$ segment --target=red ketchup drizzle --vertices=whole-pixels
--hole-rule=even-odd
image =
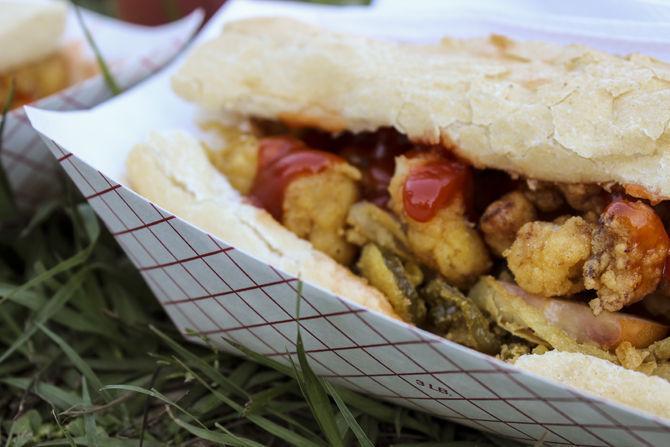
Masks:
[[[424,164],[413,167],[405,180],[403,191],[403,201],[405,211],[410,218],[420,222],[426,222],[432,219],[440,209],[449,205],[458,195],[463,194],[468,202],[468,192],[471,181],[471,173],[467,166],[461,162],[444,158],[437,158]]]
[[[336,163],[344,162],[343,159],[331,153],[311,149],[298,139],[289,136],[267,137],[259,141],[258,170],[249,195],[253,203],[265,209],[276,219],[282,221],[284,194],[287,187],[292,181],[300,177],[319,173]]]

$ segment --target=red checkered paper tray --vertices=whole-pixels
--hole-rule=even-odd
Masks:
[[[285,363],[295,352],[296,327],[299,323],[309,360],[319,375],[359,392],[531,444],[542,438],[544,445],[641,446],[670,445],[670,422],[541,378],[520,369],[362,307],[308,283],[304,284],[300,316],[296,322],[297,279],[170,213],[133,192],[125,183],[125,160],[132,147],[154,130],[182,129],[198,134],[195,108],[178,98],[170,89],[170,76],[179,64],[179,59],[149,82],[91,110],[65,113],[27,108],[27,115],[60,164],[84,195],[129,256],[184,336],[197,342],[202,335],[226,350],[226,338]],[[276,14],[290,15],[335,29],[415,41],[436,40],[446,32],[459,37],[496,32],[520,38],[534,37],[561,42],[582,42],[611,51],[636,49],[662,57],[670,57],[670,44],[653,36],[633,35],[634,30],[652,28],[669,36],[670,26],[649,21],[666,10],[640,17],[593,19],[588,9],[600,3],[564,2],[550,13],[527,10],[521,1],[504,2],[505,10],[498,10],[500,2],[478,2],[479,11],[473,11],[467,2],[441,2],[432,10],[422,2],[412,3],[414,10],[397,10],[398,1],[379,1],[372,9],[334,9],[327,7],[272,3],[234,2],[216,16],[198,38],[199,43],[218,33],[223,23],[239,17]]]
[[[83,18],[119,86],[124,89],[128,88],[159,70],[177,54],[189,40],[202,22],[203,15],[199,10],[178,21],[160,27],[148,27],[129,24],[81,9]],[[17,204],[23,207],[31,207],[58,191],[60,184],[58,178],[61,172],[45,145],[29,123],[23,108],[18,108],[8,113],[0,160],[5,167],[10,184],[15,192]],[[42,109],[57,110],[70,110],[85,109],[98,104],[109,98],[111,93],[102,76],[97,75],[32,104]],[[95,56],[86,41],[73,10],[69,13],[62,43],[63,47],[78,48],[84,63],[95,64]]]

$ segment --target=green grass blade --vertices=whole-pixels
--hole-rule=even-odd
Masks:
[[[195,355],[158,329],[152,326],[151,330],[156,334],[186,362],[191,365],[196,369],[200,371],[211,380],[215,382],[224,390],[228,393],[235,393],[240,396],[249,399],[248,393],[238,385],[224,376],[216,369],[204,361],[199,356]]]
[[[94,413],[89,413],[84,415],[84,421],[85,435],[87,442],[89,446],[94,446],[99,445],[97,437],[96,417]],[[92,403],[91,400],[87,382],[86,375],[82,375],[82,401],[86,406],[90,407]]]
[[[198,423],[202,428],[206,428],[199,419],[182,407],[156,390],[154,389],[149,390],[138,386],[128,385],[107,385],[102,388],[104,390],[121,390],[128,391],[152,397],[162,401],[170,406],[175,408],[188,416]]]
[[[103,384],[93,370],[63,338],[53,332],[41,323],[37,323],[38,328],[53,341],[56,343],[70,361],[97,391],[103,388]],[[106,401],[111,400],[109,394],[104,392],[100,392]],[[86,392],[88,393],[88,388],[86,388]]]
[[[100,322],[92,321],[88,316],[71,310],[67,308],[63,308],[52,316],[51,320],[71,329],[80,332],[86,332],[103,336],[110,336],[106,331],[107,328],[100,325]],[[30,290],[25,290],[21,292],[12,294],[8,299],[10,301],[33,311],[38,311],[44,307],[49,300],[40,294]],[[18,286],[10,284],[0,282],[0,296],[8,294]]]
[[[255,424],[260,428],[292,445],[299,447],[316,447],[320,445],[298,434],[279,425],[264,417],[251,414],[253,415],[247,415],[247,419],[251,422]],[[244,410],[243,406],[235,402],[231,399],[210,386],[194,371],[185,364],[177,359],[181,366],[193,377],[212,393],[219,397],[225,403],[241,415]]]
[[[53,408],[52,411],[52,415],[56,423],[59,428],[63,433],[69,446],[72,447],[76,447],[76,444],[69,431],[67,427],[63,427],[59,419],[57,414]]]
[[[34,392],[45,401],[57,408],[64,410],[71,407],[82,404],[81,400],[77,394],[63,389],[51,384],[40,382],[34,383],[30,378],[12,377],[0,379],[1,382],[24,391],[31,389],[31,384]]]
[[[87,26],[84,20],[79,7],[75,2],[74,4],[74,8],[78,22],[89,46],[94,54],[104,79],[111,93],[116,96],[121,93],[121,89],[112,74],[94,39]]]
[[[0,357],[0,364],[5,361],[8,357],[34,335],[38,329],[38,325],[43,324],[47,321],[59,310],[63,307],[81,285],[86,277],[91,272],[85,267],[70,278],[70,279],[36,315],[33,322]]]
[[[483,443],[479,441],[450,441],[446,442],[428,442],[410,443],[406,443],[392,444],[392,447],[496,447],[489,443]]]
[[[21,231],[19,235],[20,238],[25,238],[39,226],[48,220],[62,205],[62,201],[58,199],[56,200],[50,200],[39,206],[31,217],[28,223]]]
[[[305,398],[309,404],[314,416],[329,444],[334,447],[344,447],[344,443],[337,426],[331,403],[324,387],[321,379],[317,377],[309,365],[303,346],[301,334],[298,333],[296,347],[300,368],[299,372],[296,368],[296,374],[299,378],[298,382],[303,392]]]
[[[268,403],[278,397],[290,392],[299,391],[299,390],[295,383],[289,381],[284,383],[264,390],[258,393],[251,395],[249,400],[245,405],[243,414],[246,415],[256,413],[261,410],[265,410]]]
[[[27,290],[29,290],[45,282],[63,272],[71,270],[85,262],[91,255],[97,239],[97,234],[95,238],[88,247],[65,260],[48,270],[44,271],[22,285],[15,288],[7,292],[0,299],[0,304]]]
[[[392,424],[395,424],[397,420],[397,413],[395,408],[344,388],[336,387],[339,394],[346,404],[381,421]],[[400,415],[401,425],[408,428],[425,434],[429,436],[433,434],[422,422],[408,415]]]
[[[323,383],[325,389],[335,402],[344,419],[358,441],[359,445],[366,447],[374,447],[372,443],[354,417],[350,410],[332,385],[325,381]]]
[[[186,430],[199,438],[221,445],[237,447],[263,447],[263,445],[251,440],[237,436],[224,429],[226,431],[213,431],[205,428],[197,427],[175,417],[169,412],[170,416],[175,423]]]
[[[259,354],[232,340],[223,338],[223,340],[244,355],[248,357],[252,360],[260,364],[271,368],[284,375],[295,378],[295,371],[289,366],[284,365],[273,359]]]

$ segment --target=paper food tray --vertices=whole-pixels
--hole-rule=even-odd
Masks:
[[[181,61],[177,61],[150,81],[90,111],[61,113],[28,108],[27,113],[60,164],[88,200],[120,244],[185,337],[198,342],[188,331],[196,331],[224,349],[230,349],[223,339],[231,339],[251,349],[286,363],[295,350],[296,324],[300,325],[309,361],[318,374],[361,393],[531,444],[540,439],[547,445],[619,446],[640,445],[647,446],[670,445],[670,421],[660,419],[546,380],[495,359],[371,311],[308,284],[303,285],[300,320],[296,323],[296,300],[298,280],[264,263],[169,213],[130,190],[124,183],[126,158],[133,145],[144,140],[150,131],[180,128],[197,133],[195,108],[178,98],[170,89],[169,78]],[[513,23],[514,8],[525,12],[523,0],[504,2],[505,12],[498,21],[493,2],[482,2],[483,15],[456,1],[432,14],[417,1],[415,12],[396,9],[397,2],[378,2],[375,9],[334,9],[322,6],[291,5],[260,2],[235,2],[219,13],[196,40],[201,41],[218,33],[223,22],[246,16],[275,14],[290,15],[336,29],[383,36],[395,33],[406,40],[435,40],[453,29],[455,35],[481,35],[499,31],[515,37],[533,37],[533,30],[521,22]],[[648,42],[619,32],[614,39],[592,34],[600,29],[615,29],[618,18],[588,27],[577,40],[608,49],[631,46],[643,51],[649,47],[660,56],[670,56],[670,43]],[[568,15],[534,15],[533,28],[539,28],[543,20],[571,32],[543,31],[541,38],[566,42],[574,41],[579,25],[571,26]],[[578,2],[565,2],[578,10]]]
[[[120,87],[126,89],[159,70],[179,52],[192,36],[202,22],[203,14],[197,11],[178,21],[158,27],[148,27],[129,24],[82,9],[83,18]],[[60,185],[59,178],[60,170],[39,136],[30,125],[22,107],[8,112],[0,160],[5,168],[18,205],[22,208],[30,208],[58,192]],[[32,104],[43,109],[56,110],[68,110],[85,109],[98,104],[109,98],[111,94],[101,75],[96,75],[55,94],[37,101]],[[94,55],[86,42],[72,8],[68,16],[62,45],[80,48],[85,61],[95,63]]]

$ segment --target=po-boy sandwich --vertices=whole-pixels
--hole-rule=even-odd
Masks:
[[[618,57],[583,47],[512,41],[500,36],[469,40],[446,40],[434,45],[400,44],[338,34],[286,19],[253,19],[228,24],[219,37],[196,48],[173,78],[173,90],[208,113],[201,140],[181,132],[154,136],[134,149],[127,162],[130,184],[145,197],[279,268],[367,306],[470,347],[533,370],[669,417],[670,405],[657,399],[670,389],[670,299],[670,272],[667,267],[670,184],[670,65],[641,55]],[[614,385],[607,391],[599,384],[605,375],[622,384],[640,383],[640,392],[625,399]],[[591,369],[591,376],[572,377],[560,364]]]
[[[4,104],[10,92],[10,84],[14,82],[14,93],[11,108],[18,107],[55,93],[92,74],[94,70],[92,65],[83,61],[76,47],[63,45],[62,36],[65,30],[68,6],[65,0],[0,0],[0,104]]]

